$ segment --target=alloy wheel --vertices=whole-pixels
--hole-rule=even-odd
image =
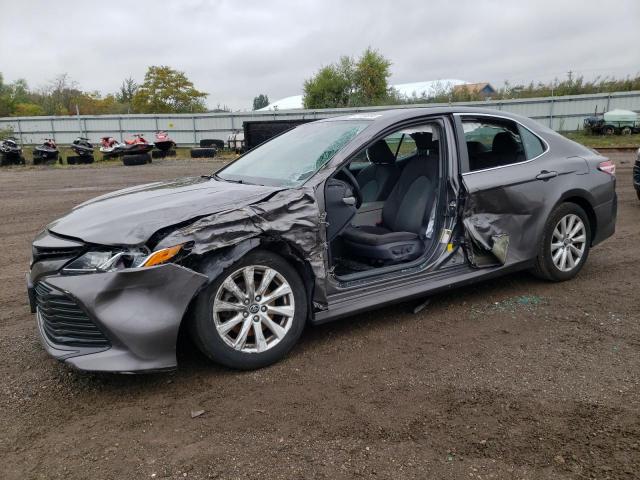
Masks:
[[[252,265],[241,268],[230,274],[218,288],[213,302],[213,317],[217,333],[227,345],[244,353],[261,353],[274,347],[285,337],[292,325],[295,308],[293,291],[284,276],[273,268],[257,265]]]
[[[551,242],[551,254],[552,260],[556,268],[563,272],[569,272],[579,265],[584,255],[586,244],[586,229],[584,223],[580,217],[572,213],[561,218],[554,229]]]

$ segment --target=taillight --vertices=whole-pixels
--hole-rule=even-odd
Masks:
[[[615,165],[612,161],[608,160],[601,162],[598,165],[598,170],[602,171],[609,174],[615,177],[615,173],[616,169]]]

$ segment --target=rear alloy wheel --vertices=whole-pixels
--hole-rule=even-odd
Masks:
[[[557,207],[552,213],[547,221],[534,272],[538,277],[553,281],[562,281],[571,279],[578,273],[586,261],[589,253],[591,234],[588,218],[581,207],[573,203],[565,203]]]
[[[194,321],[192,325],[192,333],[195,341],[201,350],[213,360],[229,367],[240,369],[252,369],[264,367],[280,359],[293,347],[303,330],[306,320],[306,296],[302,281],[294,268],[279,256],[267,251],[252,252],[221,275],[196,300]]]

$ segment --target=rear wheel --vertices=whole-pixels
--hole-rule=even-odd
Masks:
[[[253,369],[265,367],[281,359],[297,342],[305,326],[307,310],[306,295],[303,284],[296,270],[280,256],[267,251],[254,251],[226,270],[196,298],[191,332],[195,342],[203,353],[214,361],[235,369]]]
[[[542,240],[533,273],[540,278],[552,281],[564,281],[575,277],[587,260],[590,248],[591,231],[588,217],[581,207],[573,203],[565,203],[558,206],[551,214],[545,226]]]
[[[629,126],[622,128],[621,133],[623,135],[630,135],[632,134],[632,130]]]

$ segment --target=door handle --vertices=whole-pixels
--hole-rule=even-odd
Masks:
[[[543,180],[545,180],[556,177],[559,174],[555,171],[551,171],[543,170],[536,176],[536,179]]]
[[[356,201],[355,197],[351,196],[349,197],[344,197],[342,200],[344,204],[350,206],[354,206],[356,205]]]

